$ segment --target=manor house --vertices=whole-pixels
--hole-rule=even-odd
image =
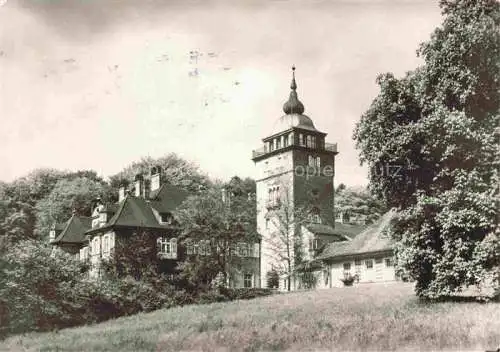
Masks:
[[[360,283],[391,281],[396,279],[392,258],[392,242],[383,234],[390,225],[393,213],[386,214],[376,223],[370,226],[334,221],[346,218],[334,212],[334,176],[337,145],[326,141],[327,134],[316,128],[311,118],[304,114],[306,108],[298,98],[295,71],[293,67],[290,96],[283,106],[284,115],[278,118],[268,136],[263,139],[263,147],[253,152],[252,158],[258,171],[256,182],[257,231],[261,237],[260,243],[234,243],[227,285],[233,287],[277,287],[282,290],[294,290],[306,287],[302,274],[305,267],[312,268],[317,289],[342,285],[342,279],[351,274]],[[54,224],[50,234],[50,242],[56,247],[65,251],[90,264],[90,275],[95,278],[101,277],[102,262],[111,258],[116,247],[126,239],[142,231],[146,231],[156,238],[157,251],[163,273],[174,273],[178,262],[185,260],[188,255],[209,255],[209,245],[198,243],[182,248],[178,244],[178,237],[181,230],[173,215],[174,211],[186,198],[188,194],[180,188],[164,182],[161,167],[153,167],[148,175],[137,175],[130,187],[124,185],[119,189],[118,202],[109,205],[97,200],[91,218],[73,214],[64,224]]]

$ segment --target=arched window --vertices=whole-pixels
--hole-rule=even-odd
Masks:
[[[314,207],[311,211],[311,221],[315,223],[321,224],[322,223],[320,215],[320,209],[318,207]]]

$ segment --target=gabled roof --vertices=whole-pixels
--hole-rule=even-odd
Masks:
[[[67,222],[64,223],[58,223],[54,224],[52,230],[53,228],[56,232],[64,230],[65,226],[66,228]]]
[[[84,235],[85,232],[91,228],[91,218],[81,216],[73,215],[66,223],[64,228],[55,240],[51,242],[52,244],[71,243],[76,244],[80,244],[86,242]]]
[[[188,192],[176,186],[169,184],[162,184],[160,188],[150,193],[150,203],[152,207],[160,213],[169,213],[175,210],[188,196]]]
[[[343,257],[374,252],[388,251],[393,249],[393,243],[391,239],[385,236],[385,230],[389,228],[390,224],[397,212],[389,211],[381,217],[378,221],[371,225],[355,237],[350,241],[331,243],[327,245],[322,253],[316,259],[324,259],[333,260],[337,258],[339,259]]]
[[[354,237],[362,231],[363,227],[352,225],[347,225],[343,224],[335,223],[335,227],[325,224],[309,223],[304,225],[308,230],[315,234],[320,235],[333,235],[341,237],[348,237],[345,239],[350,239]]]
[[[341,234],[347,236],[352,239],[353,238],[360,234],[361,232],[367,228],[367,227],[368,226],[364,225],[346,224],[337,222],[335,222],[335,231],[337,234]]]
[[[147,201],[141,197],[136,197],[127,195],[119,204],[116,212],[103,227],[91,229],[87,232],[94,232],[101,229],[117,226],[137,227],[160,228],[166,228],[164,225],[160,225]]]

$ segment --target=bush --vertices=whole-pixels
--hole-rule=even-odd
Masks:
[[[230,288],[220,287],[219,292],[230,300],[249,299],[271,295],[275,292],[271,289],[265,288]]]
[[[12,247],[6,255],[0,259],[3,269],[0,273],[0,336],[35,331],[43,331],[99,322],[115,318],[158,309],[191,304],[200,304],[229,301],[239,299],[249,299],[273,294],[272,289],[244,288],[237,289],[225,288],[191,291],[176,288],[160,277],[151,277],[146,281],[139,281],[130,276],[121,278],[109,277],[99,281],[93,281],[86,278],[84,266],[69,255],[60,252],[51,257],[51,248],[32,242],[26,242]]]

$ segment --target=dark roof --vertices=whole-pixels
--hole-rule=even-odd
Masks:
[[[383,215],[378,221],[371,225],[359,234],[349,241],[331,243],[327,245],[322,253],[316,259],[331,259],[360,254],[392,250],[393,246],[392,240],[385,235],[385,231],[389,226],[395,215],[395,211],[390,211]]]
[[[127,195],[124,200],[120,203],[116,212],[106,225],[106,227],[115,226],[132,226],[155,227],[162,227],[156,218],[150,206],[146,200],[140,197],[135,197]]]
[[[169,229],[173,226],[160,224],[153,212],[153,201],[148,201],[141,197],[137,197],[128,195],[118,204],[118,208],[116,212],[103,227],[96,228],[87,230],[87,233],[91,233],[116,226],[133,227],[155,228],[160,229]],[[163,202],[155,201],[161,205]]]
[[[335,231],[337,234],[341,234],[347,236],[352,239],[362,232],[362,231],[366,229],[368,227],[365,225],[345,224],[337,222],[336,222],[335,223]]]
[[[88,217],[79,216],[73,215],[67,222],[62,232],[58,236],[52,243],[54,244],[61,243],[69,243],[80,244],[86,242],[84,234],[87,230],[91,228],[91,223],[92,219]]]
[[[307,229],[315,234],[322,235],[333,235],[343,237],[347,237],[348,240],[354,237],[362,231],[364,227],[335,223],[335,227],[325,224],[310,223],[305,225]]]
[[[56,232],[64,230],[65,226],[66,228],[67,222],[63,223],[57,223],[53,225],[53,228]]]
[[[153,208],[160,213],[167,213],[171,212],[177,208],[188,196],[188,192],[176,186],[169,184],[163,184],[160,188],[150,193],[150,197],[151,199],[150,203]]]

